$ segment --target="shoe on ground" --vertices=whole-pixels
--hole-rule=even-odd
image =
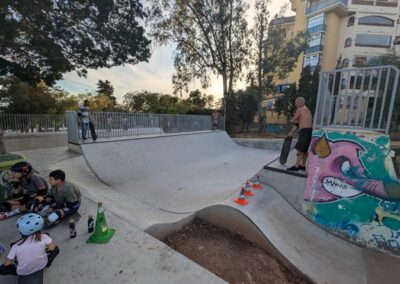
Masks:
[[[286,169],[289,171],[299,171],[299,168],[295,166],[293,166],[289,168]]]
[[[306,167],[302,166],[299,166],[299,170],[306,171]]]
[[[0,212],[0,221],[8,219],[8,214],[7,216],[6,212]]]

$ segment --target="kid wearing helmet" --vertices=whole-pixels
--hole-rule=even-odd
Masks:
[[[29,213],[19,218],[16,225],[18,230],[21,234],[22,238],[11,245],[11,249],[4,263],[0,268],[0,274],[11,274],[18,275],[19,279],[18,283],[41,284],[43,283],[43,269],[50,266],[52,262],[59,252],[58,247],[53,242],[51,238],[46,234],[40,233],[44,225],[44,220],[40,215],[33,213]]]
[[[62,219],[70,216],[77,212],[80,206],[81,200],[81,194],[79,189],[73,184],[65,180],[65,173],[61,170],[54,170],[49,175],[49,181],[51,188],[47,196],[39,196],[35,198],[39,200],[40,204],[39,208],[43,211],[42,207],[46,209],[45,220],[48,225],[58,223]]]
[[[12,216],[28,210],[32,210],[32,207],[34,203],[34,197],[46,194],[48,189],[48,185],[44,178],[38,175],[32,173],[32,166],[27,162],[21,162],[16,164],[11,167],[12,176],[11,179],[12,189],[10,193],[12,199],[7,201],[0,204],[0,220],[4,220]]]

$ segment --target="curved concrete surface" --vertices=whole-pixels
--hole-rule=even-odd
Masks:
[[[204,208],[193,214],[176,214],[164,212],[102,184],[86,166],[81,156],[73,159],[64,160],[54,166],[67,169],[68,176],[75,182],[82,186],[84,195],[96,200],[104,202],[106,208],[148,233],[161,239],[170,233],[179,229],[197,216],[210,222],[232,231],[240,233],[252,241],[266,248],[316,283],[389,283],[400,277],[400,273],[396,267],[400,266],[400,260],[383,253],[358,247],[328,233],[308,220],[296,210],[279,194],[272,188],[264,185],[263,191],[255,191],[255,196],[250,199],[250,203],[245,207],[239,206],[232,202],[234,195],[224,201],[222,200]]]
[[[60,248],[60,253],[49,269],[45,269],[44,283],[53,284],[65,284],[78,283],[94,284],[125,283],[162,283],[179,284],[194,283],[198,284],[205,283],[225,283],[223,280],[170,248],[163,243],[145,233],[130,223],[123,220],[118,216],[107,210],[106,215],[108,225],[112,228],[116,229],[116,233],[111,241],[107,244],[87,244],[86,241],[89,236],[86,222],[88,215],[94,215],[97,208],[96,203],[83,196],[82,204],[80,211],[81,219],[77,224],[77,236],[74,240],[69,238],[69,230],[67,224],[61,223],[49,231],[51,237]],[[15,227],[16,218],[12,218],[1,223],[0,241],[8,248],[11,242],[16,241],[19,237]],[[17,284],[18,280],[13,276],[0,276],[0,284]],[[1,263],[4,263],[5,253],[0,258]]]
[[[254,149],[240,146],[231,140],[225,132],[214,131],[212,132],[192,133],[176,135],[169,135],[105,143],[85,144],[81,146],[83,154],[88,164],[100,179],[109,186],[147,204],[168,212],[181,213],[188,213],[195,212],[216,201],[224,200],[237,190],[244,181],[254,175],[262,166],[276,158],[276,151]]]
[[[142,231],[148,232],[160,238],[172,231],[177,230],[197,216],[235,232],[239,232],[251,240],[270,250],[283,260],[300,271],[316,283],[395,283],[400,277],[400,260],[377,251],[360,248],[330,234],[313,224],[302,215],[272,188],[265,185],[261,191],[255,191],[255,196],[250,199],[249,205],[242,207],[232,202],[242,182],[261,168],[257,163],[263,164],[256,156],[278,156],[276,152],[269,152],[243,148],[234,144],[225,133],[221,132],[199,134],[181,135],[178,144],[175,137],[162,137],[157,141],[147,138],[134,141],[137,150],[129,149],[129,141],[113,142],[101,145],[83,145],[86,161],[80,156],[72,157],[53,163],[52,168],[61,168],[66,171],[68,179],[76,183],[81,187],[85,202],[81,210],[84,217],[95,210],[90,200],[103,202],[111,218],[110,225],[117,228],[117,238],[105,246],[95,246],[103,251],[92,250],[93,246],[83,244],[83,236],[75,252],[68,237],[68,227],[57,227],[55,232],[59,242],[66,246],[68,257],[82,257],[85,261],[78,263],[70,260],[54,268],[54,274],[48,274],[48,280],[59,279],[59,283],[71,283],[77,280],[67,273],[79,271],[78,276],[88,283],[117,283],[124,278],[109,278],[108,274],[104,276],[95,270],[115,274],[118,266],[123,267],[123,274],[131,272],[132,259],[141,259],[144,254],[145,265],[153,266],[154,272],[134,262],[134,273],[142,283],[160,281],[165,270],[166,283],[176,281],[175,283],[189,282],[218,283],[219,279],[204,270],[204,277],[200,281],[196,276],[202,271],[193,263],[177,253],[170,252],[179,256],[163,257],[166,250],[163,244],[148,247],[144,244],[155,241]],[[126,159],[128,153],[142,159],[142,163],[122,161],[121,172],[106,171],[118,161]],[[219,187],[213,187],[214,182],[219,180],[219,169],[230,156],[236,157],[229,160],[240,165],[226,165],[232,172],[220,170],[228,176],[221,177]],[[184,185],[191,186],[191,179],[195,180],[194,186],[179,190],[175,187],[182,181],[168,174],[181,175],[191,173],[185,180]],[[198,163],[189,164],[194,150],[202,154]],[[117,254],[123,254],[122,262],[107,269],[108,263],[118,259]],[[136,179],[142,178],[153,186],[137,187]],[[184,161],[167,162],[162,159],[174,158],[178,151]],[[167,210],[165,204],[176,206],[177,210]],[[208,144],[215,141],[215,150],[209,150]],[[85,222],[80,222],[79,232],[84,231]],[[100,170],[95,175],[85,161],[89,162],[91,168]],[[135,182],[130,186],[126,176],[130,176]],[[158,187],[165,178],[167,187]],[[101,148],[103,157],[92,157],[93,154],[98,155]],[[119,144],[123,144],[124,152],[119,152]],[[167,174],[161,173],[162,179],[156,176],[159,170]],[[155,151],[145,153],[146,146]],[[62,277],[56,279],[56,272],[62,273]],[[164,141],[174,141],[174,146],[169,145]],[[244,173],[240,173],[244,164],[247,168]],[[96,176],[101,177],[108,185],[101,182]],[[85,270],[90,271],[89,277],[84,275]],[[213,166],[218,168],[205,169],[205,166]],[[223,182],[223,178],[231,178],[228,182]],[[204,134],[203,140],[195,140]],[[193,271],[193,279],[188,275]],[[200,144],[206,141],[207,147]],[[112,176],[113,172],[117,175],[116,179]],[[159,157],[156,161],[150,157]],[[206,188],[201,187],[201,180]],[[179,191],[184,192],[181,197]]]

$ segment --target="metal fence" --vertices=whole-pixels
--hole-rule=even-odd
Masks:
[[[212,130],[213,128],[211,116],[205,115],[186,115],[164,114],[132,113],[96,112],[91,112],[90,115],[98,138],[103,139],[107,139],[115,137],[119,137],[147,135],[162,135],[172,133],[203,131]],[[68,132],[68,141],[74,143],[78,143],[82,141],[82,128],[76,111],[68,111],[66,117]],[[220,117],[218,123],[217,130],[224,130],[224,124],[223,117]],[[92,138],[90,130],[87,130],[87,137]]]
[[[340,128],[361,129],[377,131],[388,133],[391,128],[393,128],[392,121],[399,121],[400,115],[398,109],[396,114],[398,117],[393,120],[393,111],[395,104],[400,106],[398,83],[399,80],[400,70],[394,66],[379,66],[375,67],[369,67],[337,70],[324,72],[320,72],[320,78],[316,110],[314,120],[314,128],[331,127]]]
[[[3,129],[4,133],[26,133],[49,132],[66,131],[65,115],[38,114],[0,114],[0,129]]]

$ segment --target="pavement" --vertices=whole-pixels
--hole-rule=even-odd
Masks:
[[[222,131],[137,138],[124,141],[111,141],[107,143],[95,143],[82,145],[83,155],[75,155],[60,147],[47,152],[43,150],[19,152],[33,163],[44,175],[51,169],[61,168],[66,171],[68,179],[79,185],[84,197],[80,211],[82,216],[77,228],[78,235],[77,239],[69,239],[67,225],[61,224],[50,232],[62,252],[45,274],[46,283],[189,283],[223,283],[221,279],[166,246],[158,240],[181,228],[196,216],[210,222],[241,234],[272,252],[289,266],[303,274],[315,283],[396,283],[400,276],[400,259],[375,250],[364,249],[328,233],[308,220],[300,212],[304,178],[272,172],[262,168],[266,164],[272,164],[280,151],[238,146]],[[96,215],[96,204],[103,201],[109,226],[118,230],[113,239],[106,245],[87,245],[86,221],[88,214]],[[242,207],[233,202],[243,182],[255,174],[260,175],[263,189],[255,192],[255,196],[249,199],[249,205]],[[15,218],[1,223],[0,241],[7,245],[18,236],[14,228]]]

